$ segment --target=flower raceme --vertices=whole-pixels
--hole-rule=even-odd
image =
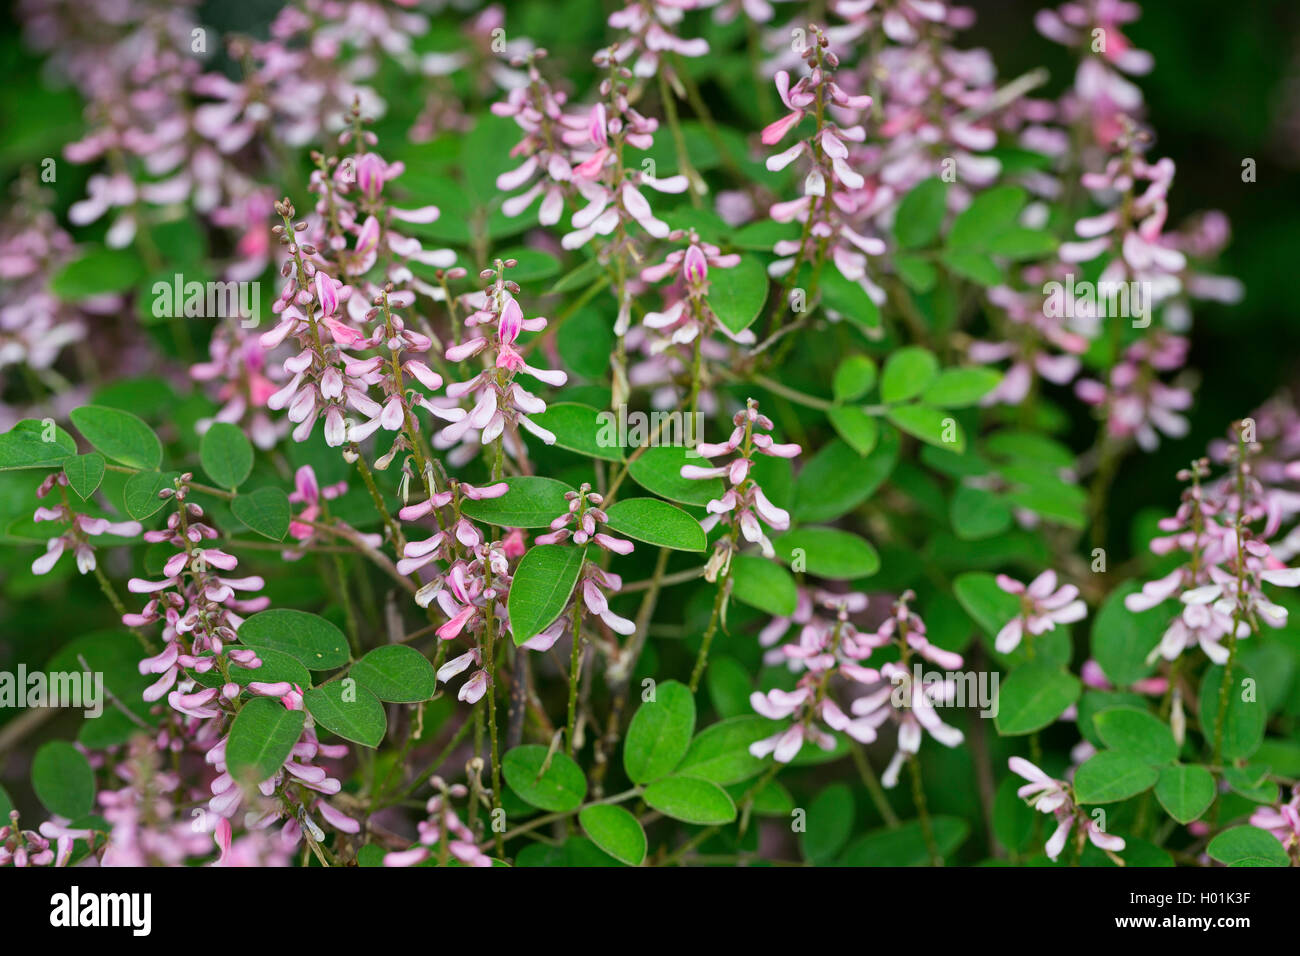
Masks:
[[[817,749],[835,760],[847,740],[864,778],[894,789],[909,769],[916,789],[877,807],[912,817],[933,860],[984,853],[978,825],[956,852],[936,845],[924,797],[934,757],[1009,729],[959,712],[960,670],[976,617],[1020,693],[1056,659],[1022,664],[1038,637],[1086,618],[1080,587],[1057,580],[1082,557],[1070,496],[1040,508],[1045,490],[1091,482],[1099,520],[1119,462],[1192,430],[1192,301],[1234,301],[1240,285],[1204,271],[1231,234],[1222,213],[1171,226],[1175,163],[1150,154],[1137,78],[1153,64],[1126,36],[1135,4],[1082,0],[1037,15],[1039,31],[1073,50],[1071,87],[1054,100],[1034,95],[1038,74],[1002,81],[988,52],[959,44],[975,14],[945,0],[833,3],[828,26],[805,29],[806,11],[766,0],[635,0],[585,24],[607,34],[589,61],[557,63],[491,7],[461,21],[398,4],[293,0],[259,40],[234,39],[226,77],[158,42],[194,29],[190,5],[31,2],[19,10],[29,35],[88,101],[88,128],[65,158],[92,167],[66,218],[77,227],[103,222],[105,247],[168,269],[200,246],[211,276],[247,283],[278,271],[270,329],[217,321],[192,364],[140,333],[128,288],[72,295],[86,237],[62,232],[59,202],[24,190],[0,227],[0,356],[15,417],[43,422],[92,386],[108,411],[130,392],[85,376],[83,353],[198,386],[149,448],[117,447],[134,428],[76,427],[110,474],[77,501],[97,463],[68,461],[40,484],[34,521],[53,530],[31,569],[56,588],[64,552],[116,602],[114,571],[145,606],[118,613],[141,679],[128,742],[79,749],[101,789],[90,817],[0,827],[0,865],[472,864],[568,859],[692,862],[699,846],[665,802],[641,800],[663,777],[635,764],[646,726],[690,749],[710,716],[726,721],[732,747],[773,775]],[[1284,588],[1300,587],[1300,420],[1285,400],[1268,406],[1191,468],[1177,512],[1159,522],[1140,589],[1123,592],[1126,613],[1160,615],[1161,640],[1120,662],[1098,629],[1070,628],[1083,685],[1062,679],[1042,758],[1009,760],[1020,798],[1057,821],[1044,849],[1051,860],[1142,848],[1188,859],[1247,818],[1297,859],[1297,795],[1239,809],[1236,774],[1256,760],[1204,703],[1227,694],[1204,680],[1286,654]],[[1153,801],[1113,835],[1092,818],[1085,765],[1109,739],[1095,705],[1117,701],[1170,729],[1182,765],[1214,776],[1214,815],[1174,830]],[[733,428],[686,459],[589,447],[575,431],[590,407],[630,407],[641,401]],[[336,668],[307,673],[252,636],[273,595],[300,596],[339,643]],[[237,719],[250,705],[303,728],[259,780],[238,779]],[[1150,286],[1150,315],[1105,317],[1072,293],[1058,314],[1045,289],[1088,278]],[[382,718],[382,733],[335,722],[321,698],[353,679]],[[991,622],[967,577],[1028,566],[1027,583],[996,574],[1016,612]],[[42,468],[71,447],[27,431],[0,441],[0,471],[40,444]],[[775,836],[743,780],[727,801],[765,849]],[[970,443],[961,455],[937,444],[925,416],[953,408]],[[666,686],[686,646],[696,655],[690,723]],[[718,111],[719,78],[752,73],[756,103]],[[231,428],[252,439],[246,480],[219,466]],[[386,666],[425,675],[417,693],[379,693]],[[157,473],[163,511],[138,508],[131,493]],[[523,573],[528,554],[564,566],[541,586]],[[601,812],[644,840],[602,843]],[[552,819],[579,836],[533,843],[535,825]],[[1101,574],[1080,585],[1103,606],[1119,582]],[[1273,701],[1260,736],[1278,743],[1287,719]],[[659,685],[634,716],[626,698],[647,674]],[[213,485],[197,485],[176,456],[197,454]],[[682,492],[677,479],[721,481],[718,494]],[[533,822],[513,822],[550,773]],[[800,536],[817,554],[781,564]],[[709,643],[720,630],[731,645],[709,665]],[[852,502],[858,461],[872,493]],[[1183,699],[1203,702],[1189,731]]]
[[[1085,603],[1078,599],[1078,587],[1068,584],[1057,588],[1057,574],[1048,569],[1039,575],[1027,586],[1005,575],[997,575],[997,586],[1005,592],[1019,597],[1021,604],[1020,612],[1003,626],[995,639],[995,649],[1000,653],[1010,653],[1018,647],[1025,636],[1035,637],[1055,629],[1056,625],[1073,623],[1083,619],[1088,612]]]
[[[794,458],[802,451],[797,444],[776,444],[769,433],[776,427],[771,420],[757,411],[757,403],[750,398],[744,410],[733,415],[733,431],[725,442],[714,444],[701,443],[695,450],[702,458],[712,459],[735,455],[728,464],[706,466],[686,465],[681,468],[681,477],[694,480],[725,479],[728,488],[721,497],[710,501],[706,507],[709,516],[701,523],[707,533],[721,522],[733,528],[732,543],[737,531],[747,541],[759,545],[765,557],[772,558],[776,554],[758,519],[777,530],[787,530],[790,524],[789,513],[773,505],[750,474],[755,454],[781,458]]]

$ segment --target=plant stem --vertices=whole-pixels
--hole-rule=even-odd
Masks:
[[[943,866],[943,860],[939,852],[927,806],[923,785],[919,761],[916,755],[912,755],[908,760],[912,779],[912,791],[922,831],[931,860],[931,865],[938,867]]]
[[[566,733],[566,753],[572,758],[575,753],[575,731],[576,727],[578,694],[582,654],[581,631],[581,600],[575,592],[572,616],[572,640]]]

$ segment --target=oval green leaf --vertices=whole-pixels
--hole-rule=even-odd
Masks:
[[[1206,768],[1196,765],[1175,765],[1161,769],[1154,790],[1157,800],[1173,819],[1182,824],[1186,824],[1198,819],[1209,807],[1215,798],[1215,785],[1213,776]]]
[[[462,512],[475,520],[502,527],[534,528],[546,527],[557,517],[567,512],[568,502],[564,496],[575,489],[563,482],[549,478],[533,476],[515,476],[505,479],[509,489],[506,494],[495,499],[467,500],[462,502]]]
[[[786,569],[777,563],[757,556],[741,554],[732,558],[730,573],[732,584],[732,597],[744,603],[774,616],[789,616],[794,613],[797,601],[797,589],[794,579]]]
[[[587,793],[587,782],[579,765],[565,754],[558,751],[551,755],[549,765],[546,764],[548,747],[538,745],[524,745],[508,751],[502,761],[502,771],[509,786],[519,797],[532,806],[551,812],[567,812],[580,807]]]
[[[306,718],[305,710],[288,710],[279,700],[263,697],[256,697],[246,702],[233,721],[226,747],[226,759],[227,769],[235,779],[246,785],[258,784],[273,776],[282,766],[300,737]]]
[[[37,751],[33,760],[31,774],[32,785],[37,797],[45,808],[55,815],[74,820],[89,813],[93,807],[95,791],[94,773],[86,757],[70,743],[56,740],[45,743]]]
[[[293,609],[270,609],[250,616],[237,630],[241,643],[267,647],[284,652],[294,657],[311,670],[327,670],[344,665],[350,657],[345,636],[334,624],[316,615]]]
[[[584,808],[579,814],[579,822],[583,830],[598,847],[616,859],[630,866],[638,866],[644,861],[647,848],[646,835],[638,820],[626,809],[612,805],[597,805]]]
[[[96,451],[64,461],[63,470],[73,491],[84,500],[89,499],[102,481],[106,467],[104,457]]]
[[[1079,698],[1083,686],[1078,679],[1048,661],[1031,661],[1014,670],[1002,683],[997,697],[995,723],[999,733],[1005,736],[1029,734],[1048,726]]]
[[[563,611],[575,586],[585,558],[586,548],[567,545],[535,545],[521,559],[512,580],[508,600],[508,611],[512,636],[516,647],[535,636],[555,621]]]
[[[218,487],[233,490],[249,477],[253,466],[254,454],[251,443],[239,427],[225,422],[217,422],[212,424],[202,438],[200,445],[200,461],[205,472]]]
[[[288,531],[292,515],[287,495],[282,489],[268,486],[256,489],[249,493],[238,495],[231,503],[231,508],[236,518],[251,530],[274,541],[282,541]]]
[[[836,580],[848,580],[874,575],[880,569],[880,559],[874,547],[864,539],[853,533],[834,528],[805,527],[790,531],[774,541],[774,547],[779,557],[789,565],[798,557],[802,557],[804,563],[802,569],[816,576]]]
[[[1158,778],[1158,771],[1140,758],[1127,754],[1110,751],[1102,751],[1091,758],[1078,768],[1073,783],[1079,803],[1088,805],[1114,802],[1130,798],[1152,787]]]
[[[651,498],[631,498],[618,501],[607,509],[607,524],[610,529],[631,538],[661,547],[686,551],[703,552],[707,545],[707,538],[698,520],[672,504]]]
[[[378,698],[351,677],[328,682],[318,687],[308,689],[304,694],[304,704],[318,724],[340,737],[375,749],[382,742],[387,728],[386,713]]]
[[[436,673],[427,658],[414,648],[403,644],[391,644],[374,648],[352,666],[349,675],[381,700],[396,703],[413,703],[429,700],[436,690]]]
[[[624,746],[624,766],[629,778],[636,783],[644,783],[666,776],[674,770],[689,748],[696,720],[696,709],[693,696],[686,686],[677,681],[665,681],[656,685],[655,699],[642,704],[630,722]]]
[[[735,805],[729,794],[718,785],[706,780],[685,776],[672,776],[648,785],[642,796],[647,805],[669,817],[687,823],[698,825],[720,825],[732,822],[737,814]]]
[[[163,452],[161,442],[151,428],[140,418],[128,412],[103,406],[88,405],[72,410],[69,418],[87,440],[108,458],[131,467],[147,470],[156,470],[161,463]]]

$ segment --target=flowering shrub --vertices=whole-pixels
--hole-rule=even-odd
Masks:
[[[1140,83],[1154,61],[1127,38],[1136,3],[1080,0],[1038,12],[1037,30],[1064,49],[1048,68],[1009,78],[964,38],[974,12],[945,0],[832,0],[811,11],[796,3],[634,0],[604,17],[599,4],[496,4],[465,14],[410,0],[293,0],[253,37],[215,34],[191,2],[19,0],[23,40],[84,110],[56,153],[25,168],[0,226],[0,364],[5,398],[0,477],[6,511],[5,622],[33,638],[4,649],[0,864],[272,866],[819,864],[1300,865],[1300,640],[1289,616],[1300,581],[1300,415],[1285,396],[1237,415],[1178,475],[1186,490],[1129,535],[1108,526],[1116,474],[1189,431],[1197,400],[1188,356],[1198,301],[1236,302],[1241,284],[1211,271],[1230,230],[1220,212],[1169,222],[1176,167],[1155,145]]]

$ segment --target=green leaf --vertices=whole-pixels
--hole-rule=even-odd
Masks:
[[[518,796],[530,805],[549,812],[566,812],[577,809],[582,804],[587,792],[587,782],[579,765],[565,754],[558,751],[551,755],[549,764],[543,774],[542,769],[546,764],[548,748],[540,745],[524,745],[508,751],[502,761],[502,771],[509,786]]]
[[[0,471],[59,466],[77,455],[76,441],[68,433],[51,422],[47,425],[40,420],[24,419],[15,424],[13,428],[0,436]]]
[[[861,329],[870,336],[881,327],[880,310],[860,282],[845,277],[836,266],[823,270],[820,283],[820,291],[824,305]]]
[[[93,809],[95,790],[94,773],[86,757],[69,742],[56,740],[47,742],[37,750],[32,763],[31,777],[33,790],[43,806],[53,814],[75,820],[89,813]]]
[[[703,552],[707,546],[707,538],[698,520],[675,506],[653,498],[628,498],[616,502],[606,510],[608,528],[630,538],[661,547],[685,551]]]
[[[919,395],[935,380],[938,373],[938,361],[934,354],[928,350],[917,346],[908,346],[897,350],[886,360],[880,382],[881,401],[889,403],[904,401]]]
[[[282,766],[300,737],[306,718],[305,710],[288,710],[279,700],[265,697],[254,697],[245,703],[233,721],[226,747],[226,761],[228,770],[235,779],[247,785],[258,784],[272,777]]]
[[[423,654],[408,645],[400,644],[388,644],[374,648],[353,665],[348,674],[382,701],[401,703],[414,703],[429,700],[436,690],[436,674],[431,664]]]
[[[806,829],[799,837],[801,853],[806,860],[819,865],[829,864],[844,846],[852,832],[854,820],[854,801],[851,789],[845,783],[835,783],[823,789],[808,807],[805,821]]]
[[[688,457],[688,449],[676,446],[651,446],[636,459],[629,463],[629,476],[643,488],[661,497],[684,504],[702,506],[723,496],[723,485],[721,479],[694,480],[681,477],[681,468],[685,465],[708,465],[698,454]]]
[[[563,276],[548,290],[547,295],[560,294],[580,288],[585,288],[597,281],[603,281],[604,273],[604,267],[597,258],[593,257]]]
[[[890,422],[903,431],[934,446],[960,454],[965,452],[965,435],[959,423],[948,412],[921,404],[893,406],[886,414]]]
[[[980,540],[1005,532],[1011,527],[1013,516],[1011,507],[999,496],[983,489],[961,484],[954,493],[949,508],[950,521],[955,534],[963,540]]]
[[[899,434],[893,429],[886,427],[881,430],[877,446],[864,458],[844,441],[836,440],[827,443],[802,468],[797,478],[793,515],[799,522],[822,522],[836,519],[851,511],[870,497],[890,475],[898,461],[900,446]]]
[[[711,656],[705,678],[707,692],[715,710],[723,718],[752,713],[749,703],[749,697],[753,689],[750,670],[734,658],[724,655]]]
[[[610,318],[601,311],[591,306],[583,306],[555,330],[556,347],[565,368],[587,379],[600,380],[608,369],[615,342]]]
[[[1019,613],[1020,603],[1017,597],[1004,591],[997,585],[995,575],[984,572],[967,572],[958,575],[953,584],[954,594],[963,608],[990,637],[995,637],[1008,622]]]
[[[999,733],[1005,736],[1029,734],[1046,727],[1058,718],[1063,711],[1077,701],[1082,690],[1081,682],[1072,675],[1048,662],[1039,660],[1026,663],[1008,675],[999,688],[995,724]]]
[[[784,534],[774,541],[774,547],[779,558],[792,565],[796,551],[802,551],[803,569],[816,576],[836,580],[848,580],[874,575],[880,568],[879,555],[871,544],[853,533],[834,528],[802,527]]]
[[[1161,768],[1154,792],[1158,801],[1174,820],[1182,824],[1186,824],[1198,819],[1209,807],[1215,798],[1215,787],[1213,775],[1202,766],[1178,764]]]
[[[123,488],[123,503],[126,511],[133,518],[139,521],[145,520],[166,506],[171,499],[160,497],[160,492],[165,489],[172,489],[179,472],[142,471],[132,475],[127,479]]]
[[[80,301],[101,295],[126,291],[140,281],[144,273],[139,257],[127,250],[96,248],[82,257],[63,266],[50,280],[50,291],[60,299],[73,302]]]
[[[142,694],[156,679],[156,674],[140,675],[138,667],[141,649],[138,639],[124,630],[95,631],[77,637],[52,654],[46,666],[47,673],[86,673],[103,675],[104,712],[97,718],[83,720],[77,736],[83,746],[98,749],[122,745],[141,732],[141,726],[155,726],[162,717],[152,713],[154,705],[143,700]],[[122,708],[107,705],[110,695],[116,698]]]
[[[697,825],[720,825],[732,822],[736,817],[736,807],[729,794],[715,783],[698,778],[678,775],[659,780],[647,786],[641,797],[647,805],[669,817],[684,822]]]
[[[1234,792],[1256,803],[1273,804],[1278,802],[1279,794],[1278,784],[1268,779],[1270,769],[1267,765],[1253,764],[1237,767],[1224,767],[1223,772],[1224,780]]]
[[[752,796],[751,812],[759,816],[780,817],[789,820],[796,807],[794,796],[779,781],[772,779],[763,784]],[[736,785],[727,789],[734,801],[743,800],[750,788],[745,785]]]
[[[496,180],[499,175],[509,170],[515,163],[509,153],[501,151],[501,144],[517,133],[512,122],[494,114],[484,112],[480,114],[471,130],[460,138],[460,163],[470,195],[477,205],[485,206],[497,195]]]
[[[982,253],[959,251],[947,251],[941,255],[941,260],[953,273],[986,287],[999,285],[1005,280],[1002,271],[992,259]]]
[[[72,410],[69,418],[87,440],[108,458],[128,466],[146,470],[156,470],[161,463],[163,454],[161,442],[149,426],[138,417],[128,412],[103,406],[88,405]]]
[[[992,821],[994,836],[1007,849],[1016,853],[1026,849],[1030,841],[1038,814],[1016,792],[1024,782],[1019,776],[1010,775],[1002,779],[995,796]]]
[[[947,246],[951,249],[987,250],[990,239],[1014,227],[1019,213],[1027,201],[1028,195],[1023,188],[1016,186],[995,186],[978,194],[966,209],[955,218],[947,239]]]
[[[1227,760],[1247,759],[1258,749],[1263,739],[1266,716],[1265,704],[1258,696],[1258,682],[1247,668],[1239,662],[1234,665],[1227,696],[1228,705],[1223,723],[1222,744],[1222,756]],[[1215,739],[1224,669],[1221,665],[1214,665],[1206,670],[1201,679],[1199,699],[1199,715],[1202,732],[1211,743]]]
[[[1151,673],[1156,663],[1146,663],[1147,656],[1160,642],[1172,614],[1167,614],[1159,607],[1140,613],[1129,612],[1123,603],[1126,596],[1140,590],[1136,582],[1128,582],[1115,590],[1104,600],[1095,617],[1091,634],[1092,654],[1107,676],[1116,686],[1125,687],[1130,686]]]
[[[257,653],[262,665],[255,668],[246,668],[232,661],[228,671],[230,680],[244,689],[253,682],[273,683],[283,681],[305,688],[312,684],[311,674],[300,661],[288,654],[270,648],[244,645]],[[225,682],[225,676],[215,668],[203,674],[190,672],[197,682],[206,687],[222,687]]]
[[[768,765],[767,761],[752,756],[748,749],[750,745],[771,735],[777,726],[771,721],[758,715],[748,714],[724,720],[703,729],[693,740],[677,768],[679,773],[708,780],[725,786],[741,782],[757,775]]]
[[[837,434],[861,456],[866,456],[876,447],[879,435],[879,427],[876,419],[855,406],[834,406],[827,410],[828,417]]]
[[[104,457],[96,451],[64,461],[63,470],[68,479],[69,485],[83,500],[89,499],[102,482],[106,467]]]
[[[1178,747],[1168,726],[1149,712],[1134,708],[1120,707],[1099,712],[1094,719],[1094,726],[1103,743],[1111,750],[1132,755],[1151,764],[1160,765],[1171,763],[1178,757]]]
[[[931,244],[936,238],[942,225],[946,209],[947,184],[939,178],[930,178],[919,183],[906,194],[899,206],[893,226],[894,235],[901,249],[917,249]]]
[[[1055,252],[1058,244],[1056,238],[1048,231],[1023,227],[1014,227],[991,239],[988,246],[988,251],[991,255],[1016,261],[1032,260],[1047,256]]]
[[[1281,842],[1268,831],[1253,826],[1243,825],[1230,828],[1214,837],[1207,846],[1207,852],[1212,858],[1229,866],[1252,866],[1287,867],[1291,863]]]
[[[1087,494],[1084,489],[1033,468],[1021,469],[1004,466],[999,470],[1007,480],[1016,484],[1004,494],[1007,500],[1018,507],[1032,511],[1046,520],[1082,530],[1086,523]],[[1021,485],[1022,479],[1029,479]]]
[[[1106,750],[1099,752],[1078,768],[1073,783],[1078,802],[1082,804],[1098,804],[1114,802],[1130,798],[1152,787],[1158,778],[1158,771],[1140,758],[1129,754]]]
[[[535,424],[554,433],[556,446],[589,457],[610,461],[623,461],[623,452],[618,436],[618,424],[613,412],[606,411],[602,412],[591,406],[568,402],[556,402],[548,405],[546,411],[529,416]]]
[[[233,424],[222,422],[214,422],[203,436],[200,445],[200,461],[205,472],[219,488],[234,490],[251,474],[254,456],[252,445],[241,429]]]
[[[973,406],[999,384],[1002,374],[992,369],[980,367],[944,369],[923,391],[922,400],[931,405],[948,408]]]
[[[387,719],[383,706],[374,694],[349,677],[345,679],[330,681],[304,692],[304,704],[318,724],[340,737],[376,749],[384,738],[387,728]]]
[[[927,293],[933,290],[938,280],[938,272],[931,260],[919,255],[912,255],[900,254],[894,257],[894,264],[899,276],[908,287],[914,291],[923,294]]]
[[[616,859],[630,866],[638,866],[644,861],[647,848],[647,840],[643,829],[637,818],[624,808],[613,805],[595,805],[583,808],[579,814],[579,822],[583,830],[599,848]]]
[[[561,268],[560,261],[549,253],[539,250],[516,245],[493,256],[503,260],[516,259],[516,264],[509,272],[510,279],[517,282],[531,282],[550,277],[559,273]]]
[[[732,559],[730,574],[732,582],[732,596],[743,603],[775,616],[789,616],[794,613],[797,600],[797,589],[793,577],[780,565],[761,557],[737,553]]]
[[[624,746],[624,766],[629,778],[635,783],[645,783],[667,775],[678,765],[690,746],[696,718],[695,700],[686,686],[676,681],[665,681],[657,685],[654,700],[642,704],[630,722]]]
[[[552,624],[564,610],[576,584],[586,553],[586,548],[567,545],[535,545],[521,559],[513,577],[508,598],[508,611],[512,636],[516,646],[523,644]]]
[[[884,828],[870,832],[853,842],[838,861],[841,866],[924,866],[930,864],[930,856],[924,832],[919,821],[913,819],[895,828]],[[949,857],[964,842],[969,833],[969,824],[961,818],[939,815],[930,819],[935,845],[941,857]]]
[[[552,520],[569,510],[565,494],[575,490],[563,482],[549,478],[533,476],[515,476],[505,479],[509,489],[506,494],[494,499],[464,500],[461,507],[462,513],[477,521],[502,527],[539,528],[548,526]]]
[[[231,509],[237,519],[253,532],[276,541],[282,541],[287,533],[291,522],[292,512],[286,493],[280,488],[268,486],[256,489],[251,492],[239,495],[232,500]]]
[[[756,255],[743,255],[738,265],[730,269],[710,268],[708,275],[709,287],[707,299],[709,307],[722,324],[734,335],[744,331],[758,318],[767,300],[769,289],[769,281],[764,262]]]
[[[860,398],[869,392],[877,380],[878,371],[875,361],[868,355],[853,355],[844,359],[837,367],[833,379],[833,394],[837,402],[849,402]]]
[[[316,615],[294,609],[280,608],[262,611],[249,617],[237,630],[241,643],[268,647],[290,654],[311,670],[320,671],[332,669],[347,663],[349,656],[347,641],[343,633],[332,623]]]

